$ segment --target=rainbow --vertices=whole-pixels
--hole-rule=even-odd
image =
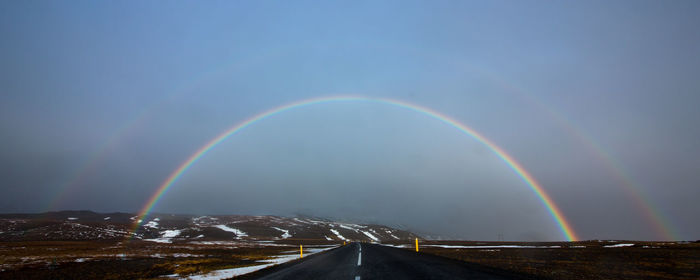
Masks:
[[[627,195],[634,203],[659,238],[670,241],[675,240],[682,240],[670,221],[660,208],[655,206],[651,199],[642,190],[639,184],[628,174],[620,163],[614,158],[599,144],[593,139],[574,126],[570,120],[566,118],[563,114],[553,109],[553,107],[547,105],[518,88],[510,86],[506,83],[501,81],[499,84],[505,85],[507,89],[518,94],[541,112],[548,114],[550,118],[559,123],[568,133],[568,134],[581,143],[596,157],[613,176]],[[491,78],[500,81],[499,79],[493,77]]]
[[[511,168],[537,196],[555,221],[566,240],[577,241],[578,237],[562,212],[545,190],[518,162],[493,142],[469,127],[447,116],[428,108],[392,99],[349,96],[336,96],[303,100],[274,108],[251,117],[228,129],[201,147],[173,171],[148,200],[140,211],[131,231],[130,237],[133,237],[145,218],[172,185],[195,163],[208,152],[227,138],[245,128],[270,117],[290,110],[309,106],[334,102],[369,102],[394,106],[410,110],[427,116],[449,125],[461,131],[487,147]]]

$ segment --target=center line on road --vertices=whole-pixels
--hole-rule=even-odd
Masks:
[[[358,259],[357,266],[361,266],[361,244],[360,247],[358,254]]]

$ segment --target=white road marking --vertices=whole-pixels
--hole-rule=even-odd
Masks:
[[[358,255],[358,261],[357,266],[361,266],[361,246],[360,244]],[[358,277],[360,276],[356,276]],[[359,278],[355,278],[357,279]]]
[[[360,276],[356,276],[355,279],[356,280],[360,280]]]

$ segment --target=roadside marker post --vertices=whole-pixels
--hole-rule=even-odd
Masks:
[[[300,258],[303,258],[303,247],[304,246],[300,245]]]
[[[415,248],[416,252],[419,252],[419,249],[418,238],[415,238]]]

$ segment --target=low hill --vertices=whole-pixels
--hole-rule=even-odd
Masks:
[[[139,224],[134,238],[149,241],[165,243],[180,242],[253,241],[270,241],[290,239],[310,239],[336,241],[394,242],[411,240],[417,236],[410,232],[380,225],[345,223],[316,218],[300,217],[225,215],[200,216],[167,214],[152,214]],[[0,214],[0,241],[28,241],[51,240],[71,241],[84,240],[112,240],[126,238],[137,222],[137,215],[128,213],[98,213],[90,211],[62,211],[36,214]]]

